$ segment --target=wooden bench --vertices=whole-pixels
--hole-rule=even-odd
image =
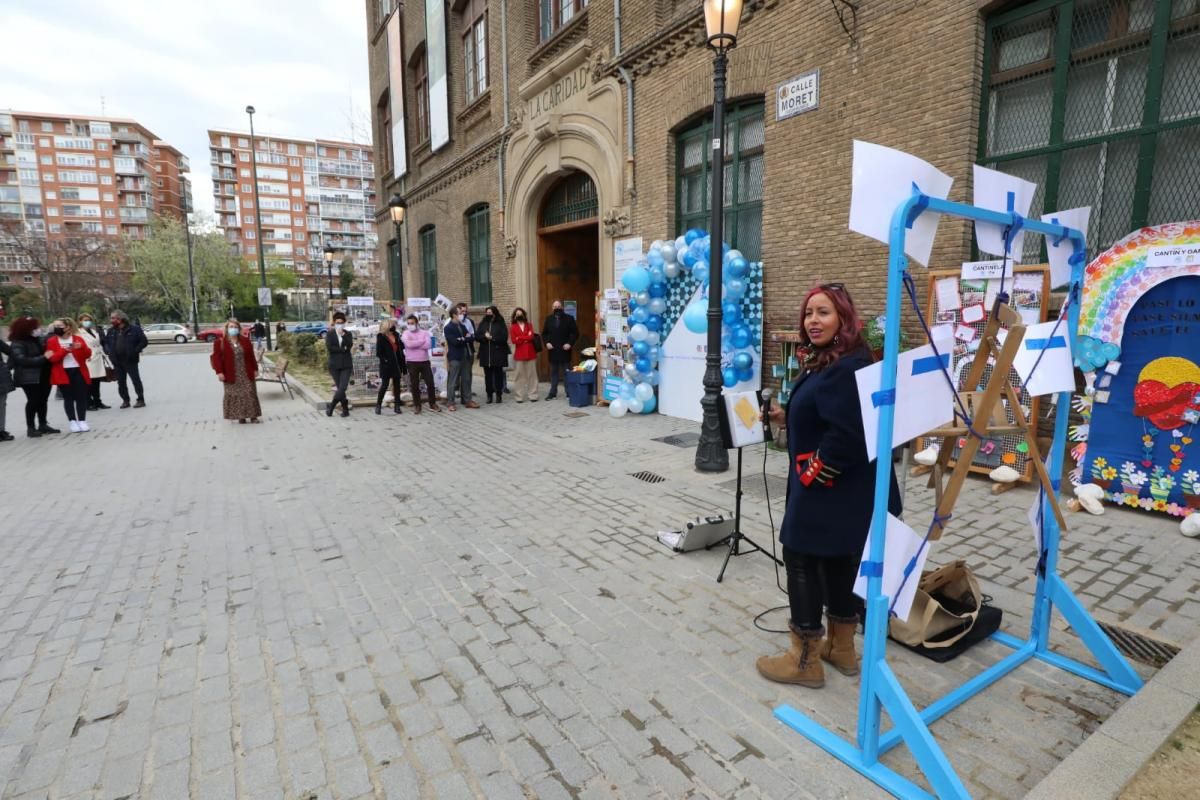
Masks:
[[[268,376],[261,371],[256,378],[256,382],[264,382],[277,383],[283,387],[288,393],[290,398],[294,400],[294,395],[286,376],[287,368],[289,361],[286,356],[281,356],[275,362],[272,376]]]

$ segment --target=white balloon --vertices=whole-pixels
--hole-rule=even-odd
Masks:
[[[666,242],[661,247],[660,252],[666,264],[671,264],[675,263],[677,256],[677,252],[673,242]]]
[[[649,382],[643,382],[638,384],[635,390],[635,397],[642,403],[646,402],[654,393],[653,388]]]
[[[644,324],[640,323],[636,323],[631,328],[629,332],[629,338],[633,341],[640,341],[646,339],[650,333],[650,332]]]
[[[640,414],[644,408],[644,401],[640,400],[635,397],[627,402],[627,409],[629,413],[636,414]]]
[[[667,308],[665,298],[653,298],[649,301],[648,308],[649,313],[653,315],[661,315],[665,313]]]
[[[663,240],[654,240],[649,247],[648,252],[658,250],[660,251],[664,244]]]
[[[625,364],[623,370],[623,376],[627,379],[633,381],[638,377],[638,371],[635,365],[631,362]]]
[[[619,418],[625,415],[629,409],[625,401],[618,398],[612,401],[609,406],[609,412],[611,417]]]
[[[679,276],[681,269],[680,264],[670,261],[665,263],[663,269],[665,277],[669,280],[673,280]]]
[[[660,344],[661,337],[659,332],[649,332],[645,340],[652,346],[656,346]]]
[[[649,304],[651,300],[651,297],[648,291],[644,291],[635,295],[635,299],[638,305],[640,306]]]
[[[681,235],[675,240],[675,244],[677,259],[689,246],[685,235]]]

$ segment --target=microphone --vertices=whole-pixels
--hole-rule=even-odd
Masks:
[[[770,387],[761,391],[761,406],[760,411],[762,415],[765,439],[769,441],[773,439],[773,435],[771,430],[769,414],[770,402],[775,392]]]

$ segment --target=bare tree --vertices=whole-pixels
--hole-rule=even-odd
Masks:
[[[60,236],[29,231],[18,221],[0,223],[0,247],[15,255],[39,275],[45,305],[50,314],[74,313],[90,301],[106,305],[129,286],[129,273],[122,268],[123,252],[119,242],[108,237],[86,233],[71,233]]]

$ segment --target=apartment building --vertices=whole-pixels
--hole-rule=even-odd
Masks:
[[[271,261],[295,270],[300,289],[327,290],[330,283],[336,288],[338,267],[347,257],[353,260],[356,278],[370,287],[383,287],[378,271],[373,152],[369,145],[322,139],[293,139],[255,134],[253,160],[249,134],[238,131],[208,130],[216,222],[235,251],[250,261],[257,261],[260,250]],[[332,275],[323,262],[326,245],[336,250]],[[259,208],[255,207],[254,162],[257,166]],[[256,224],[261,224],[261,242]]]
[[[887,276],[883,246],[847,230],[854,138],[894,147],[924,158],[955,178],[950,199],[970,202],[972,163],[984,164],[1039,183],[1032,211],[1092,206],[1089,249],[1093,254],[1139,226],[1196,217],[1200,178],[1200,2],[1191,0],[924,0],[866,3],[745,0],[736,48],[729,53],[725,141],[725,235],[732,244],[764,264],[764,315],[767,331],[796,327],[800,298],[820,280],[848,280],[864,313],[881,314]],[[476,303],[523,306],[539,319],[556,297],[577,300],[580,320],[589,319],[594,292],[615,285],[614,248],[622,238],[664,239],[709,222],[714,54],[706,47],[702,0],[366,0],[380,221],[393,192],[405,197],[409,210],[398,241],[389,232],[380,246],[395,297],[442,294]],[[930,266],[951,268],[972,257],[971,229],[943,219]],[[790,91],[803,79],[813,92],[799,114]],[[1042,260],[1041,237],[1028,237],[1027,263]]]
[[[0,223],[10,223],[9,230],[47,237],[50,241],[105,237],[117,242],[145,237],[152,216],[163,213],[181,217],[190,205],[189,163],[187,157],[135,120],[91,116],[0,111]],[[0,248],[0,283],[19,283],[36,289],[41,283],[31,259],[21,256],[12,248]]]

